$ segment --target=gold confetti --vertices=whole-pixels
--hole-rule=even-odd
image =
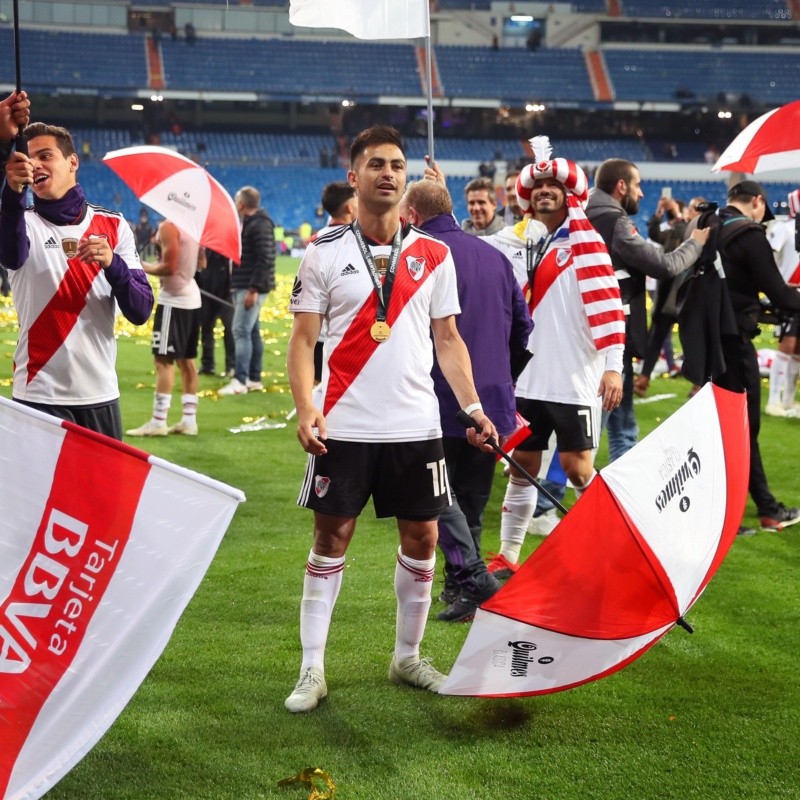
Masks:
[[[286,787],[296,783],[305,784],[311,792],[308,795],[308,800],[332,800],[335,796],[335,784],[328,773],[319,768],[307,768],[296,775],[280,780],[277,785],[281,787]],[[317,788],[316,781],[323,781],[327,787],[327,792]]]

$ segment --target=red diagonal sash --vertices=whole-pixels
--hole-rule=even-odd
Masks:
[[[372,339],[369,332],[371,325],[375,322],[378,303],[377,294],[373,291],[357,313],[341,341],[331,355],[329,361],[330,376],[325,398],[323,412],[326,416],[344,394],[380,344]],[[392,327],[409,301],[428,279],[441,261],[443,244],[426,239],[419,239],[401,253],[386,321]],[[425,259],[425,269],[419,280],[414,280],[408,271],[407,260],[408,256]]]

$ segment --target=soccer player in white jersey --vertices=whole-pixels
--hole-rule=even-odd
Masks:
[[[782,417],[797,417],[800,413],[800,409],[795,400],[797,380],[800,369],[800,314],[794,314],[781,326],[779,347],[774,356],[770,370],[768,399],[765,409],[766,415]],[[788,193],[789,219],[774,222],[766,236],[774,252],[777,265],[784,279],[789,285],[800,285],[800,253],[797,246],[800,239],[797,228],[797,216],[800,212],[800,188]]]
[[[14,358],[13,399],[114,438],[122,438],[118,383],[115,369],[116,347],[114,324],[116,306],[135,325],[148,321],[154,297],[138,259],[131,228],[121,214],[88,204],[77,178],[79,162],[69,130],[36,122],[25,129],[28,155],[16,151],[8,160],[0,208],[0,262],[8,269],[19,323],[19,336]],[[26,187],[31,186],[34,207],[26,209]]]
[[[159,277],[161,286],[153,324],[151,347],[155,362],[156,382],[151,418],[141,426],[126,431],[126,435],[137,437],[165,436],[169,433],[194,436],[198,434],[197,414],[199,379],[196,363],[200,325],[201,293],[194,277],[198,267],[205,268],[205,251],[190,237],[169,220],[163,220],[159,225],[157,236],[161,257],[157,263],[145,262],[143,266],[146,273]],[[167,426],[167,417],[171,405],[176,363],[180,372],[182,393],[182,415],[180,420],[171,426]]]
[[[516,382],[517,410],[528,422],[533,434],[515,449],[515,460],[533,476],[537,476],[551,435],[555,431],[561,466],[580,496],[595,475],[591,451],[597,447],[600,430],[600,409],[613,410],[622,398],[622,360],[625,338],[625,319],[617,280],[606,247],[585,216],[582,205],[588,193],[588,180],[580,167],[564,159],[549,160],[549,142],[535,164],[526,166],[518,177],[517,194],[520,207],[546,226],[546,234],[526,247],[526,271],[521,283],[535,324],[528,347],[534,355]],[[537,502],[537,489],[512,465],[502,508],[500,553],[492,563],[496,575],[503,567],[509,574],[517,569],[520,549]]]
[[[288,349],[288,373],[298,417],[298,439],[309,455],[305,479],[298,502],[314,510],[314,544],[307,560],[300,619],[300,635],[303,653],[299,680],[284,704],[290,712],[312,711],[327,694],[324,670],[324,655],[330,621],[341,583],[347,548],[355,530],[356,520],[371,494],[377,517],[396,517],[400,542],[394,580],[397,603],[396,639],[389,680],[436,692],[447,678],[418,654],[431,602],[438,514],[449,502],[438,406],[430,373],[433,360],[431,333],[439,362],[460,404],[483,432],[469,431],[470,442],[489,451],[486,439],[497,431],[483,412],[473,383],[469,356],[455,325],[454,314],[459,313],[454,264],[448,247],[403,222],[398,207],[406,185],[406,160],[398,131],[379,125],[363,131],[353,142],[348,177],[358,196],[358,220],[324,235],[309,245],[298,272],[291,299],[294,323]],[[329,322],[319,406],[313,405],[314,350],[323,320]]]

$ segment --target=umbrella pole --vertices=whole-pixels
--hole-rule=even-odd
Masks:
[[[17,95],[21,90],[21,72],[20,53],[19,22],[19,15],[18,0],[13,0],[13,14],[14,46],[16,81],[16,89]],[[27,145],[21,127],[15,141],[17,152],[27,155]]]
[[[500,447],[494,437],[490,437],[486,442],[492,447],[494,451],[515,468],[534,486],[564,514],[568,513],[568,509],[546,489],[511,456]],[[472,427],[480,433],[481,429],[476,421],[462,410],[459,410],[456,416],[457,420],[466,427]]]
[[[221,298],[214,294],[208,291],[198,287],[201,294],[213,300],[223,304],[231,308],[235,308],[234,304]]]

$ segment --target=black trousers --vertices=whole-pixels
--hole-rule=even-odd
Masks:
[[[215,371],[215,347],[214,330],[217,319],[221,320],[224,330],[225,372],[235,369],[235,347],[232,329],[233,310],[231,306],[203,294],[200,315],[200,323],[202,351],[200,368],[206,371]]]
[[[769,489],[760,453],[758,438],[760,430],[761,408],[761,380],[757,354],[751,339],[742,333],[738,338],[724,337],[723,342],[726,370],[722,375],[715,379],[714,383],[722,388],[737,392],[746,391],[750,441],[750,465],[749,492],[757,508],[759,516],[772,516],[778,509],[778,502]]]

